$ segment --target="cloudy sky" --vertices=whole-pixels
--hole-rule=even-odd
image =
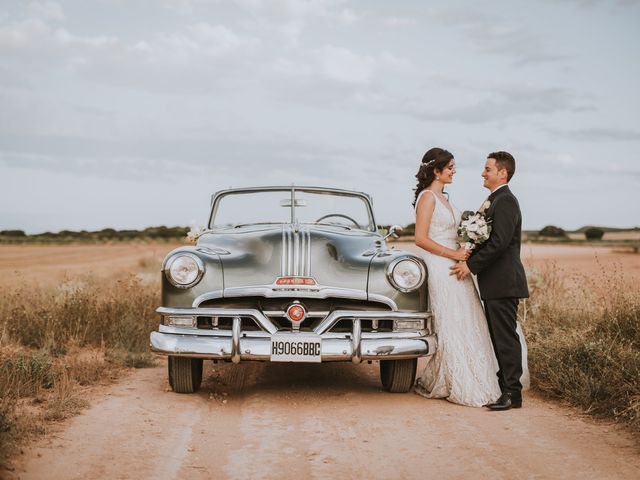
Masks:
[[[378,223],[410,223],[415,171],[426,148],[441,145],[454,153],[459,170],[449,193],[458,208],[476,208],[486,196],[480,174],[487,152],[508,149],[518,161],[512,188],[521,201],[525,229],[553,224],[572,229],[589,223],[622,227],[639,225],[640,175],[640,0],[531,0],[426,2],[422,1],[272,0],[130,0],[0,1],[0,229],[23,229],[31,233],[64,229],[140,228],[152,225],[183,225],[206,222],[211,192],[232,186],[308,184],[357,189],[372,194]]]

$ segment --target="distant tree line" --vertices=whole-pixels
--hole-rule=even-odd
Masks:
[[[524,232],[529,239],[552,239],[556,241],[570,241],[568,233],[579,234],[583,234],[586,240],[593,241],[602,240],[605,233],[609,232],[624,231],[636,231],[640,230],[638,227],[631,229],[621,229],[605,227],[586,226],[572,232],[568,232],[561,228],[553,225],[548,225],[538,231],[532,231]],[[415,223],[411,223],[403,227],[402,231],[397,234],[401,237],[411,237],[415,236]],[[380,232],[386,235],[391,225],[379,225]]]
[[[189,229],[188,227],[176,227],[156,226],[146,228],[142,230],[118,230],[111,228],[107,228],[96,231],[89,231],[83,230],[79,231],[65,230],[57,232],[47,232],[29,235],[22,230],[0,230],[0,242],[46,241],[111,241],[146,240],[176,240],[185,238]]]
[[[538,232],[538,236],[543,237],[548,237],[561,240],[569,238],[566,231],[561,228],[551,225],[546,226]],[[601,240],[605,233],[604,229],[597,227],[589,227],[581,229],[581,233],[585,235],[586,240]]]

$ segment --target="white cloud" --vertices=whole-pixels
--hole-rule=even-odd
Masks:
[[[388,27],[395,28],[402,28],[414,26],[418,23],[415,18],[405,17],[400,17],[392,16],[394,17],[383,18],[383,24]]]
[[[571,57],[565,54],[557,53],[557,46],[552,54],[541,40],[531,33],[520,28],[510,25],[493,24],[489,22],[480,22],[467,25],[464,29],[467,35],[469,47],[478,51],[493,54],[505,55],[513,58],[516,65],[528,65],[546,62],[554,62],[567,60]]]
[[[308,29],[320,25],[351,27],[360,20],[360,15],[352,9],[344,6],[345,0],[235,0],[235,4],[244,12],[251,16],[251,20],[245,20],[245,25],[252,30],[265,30],[269,32],[274,32],[286,40],[287,44],[291,46],[299,45],[300,37]]]
[[[82,36],[74,35],[63,28],[55,30],[54,37],[55,41],[60,47],[65,48],[69,47],[71,48],[76,47],[94,49],[102,49],[114,47],[118,45],[119,41],[118,37],[101,35],[95,36]]]
[[[14,50],[33,48],[34,47],[43,44],[51,33],[51,30],[41,19],[32,18],[19,21],[0,26],[0,51],[8,52]]]
[[[59,3],[52,1],[45,1],[31,2],[28,7],[29,13],[33,16],[37,16],[58,21],[61,21],[65,19],[63,8]]]
[[[237,5],[242,9],[254,15],[266,16],[283,20],[303,20],[314,17],[341,18],[352,21],[355,14],[348,9],[342,7],[346,1],[343,0],[234,0]]]
[[[156,63],[176,63],[196,61],[204,61],[208,57],[220,57],[240,54],[254,49],[259,46],[260,42],[257,38],[241,36],[229,28],[222,25],[212,25],[201,22],[196,24],[189,25],[179,31],[156,34],[150,39],[137,42],[131,49],[135,53],[139,54],[146,60]]]
[[[547,129],[548,133],[557,138],[563,138],[574,139],[580,141],[598,142],[607,141],[613,142],[624,141],[635,142],[640,141],[640,131],[624,128],[618,128],[607,126],[599,126],[601,127],[583,128],[571,130],[561,129]]]
[[[366,84],[370,82],[376,62],[373,57],[368,55],[360,56],[343,47],[325,46],[320,49],[317,53],[319,62],[324,74],[328,79],[346,83],[362,84]]]
[[[401,75],[415,72],[413,64],[407,59],[385,52],[375,54],[361,54],[344,47],[332,45],[326,45],[313,49],[299,49],[286,57],[280,57],[274,61],[275,81],[282,84],[281,92],[291,94],[299,85],[306,93],[302,92],[303,98],[301,99],[294,95],[291,100],[313,104],[326,102],[330,96],[343,101],[348,97],[353,99],[355,95],[366,95],[370,88],[379,91],[377,84],[384,84],[389,75]]]

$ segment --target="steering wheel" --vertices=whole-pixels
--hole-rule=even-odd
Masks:
[[[315,223],[318,223],[323,220],[330,217],[338,217],[346,219],[353,223],[357,228],[360,228],[360,224],[355,220],[349,216],[344,214],[336,213],[331,213],[333,214],[328,214],[321,217],[316,220]]]

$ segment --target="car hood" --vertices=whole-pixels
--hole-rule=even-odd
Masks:
[[[355,289],[366,291],[369,263],[382,244],[381,237],[377,233],[326,226],[297,226],[287,224],[274,226],[249,226],[206,234],[200,238],[198,245],[213,248],[218,252],[223,269],[225,291],[231,288],[273,284],[279,276],[305,276],[314,278],[319,285]]]

